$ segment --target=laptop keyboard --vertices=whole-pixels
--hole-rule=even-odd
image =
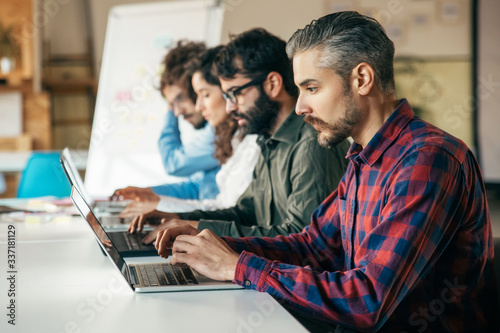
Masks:
[[[198,282],[194,276],[192,270],[186,265],[156,264],[148,264],[146,265],[136,265],[131,267],[131,269],[136,276],[140,278],[143,286],[156,286],[177,285],[198,284]]]
[[[125,231],[121,232],[113,232],[109,234],[113,242],[117,248],[121,251],[128,250],[128,251],[135,250],[139,250],[145,247],[148,248],[152,246],[148,245],[142,245],[142,239],[150,232],[144,232],[139,233],[131,234]]]
[[[125,233],[121,233],[123,237],[128,249],[131,250],[139,250],[141,247],[140,243],[142,242],[143,234],[131,234],[124,232]]]

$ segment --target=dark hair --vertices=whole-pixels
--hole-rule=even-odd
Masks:
[[[214,153],[214,157],[218,160],[220,164],[224,164],[233,154],[232,140],[238,128],[238,124],[236,119],[234,119],[233,115],[229,114],[222,123],[215,127],[215,133],[214,144],[215,148]],[[246,135],[240,134],[238,138],[241,140]]]
[[[348,11],[330,14],[313,21],[304,28],[296,31],[287,43],[287,52],[290,59],[296,54],[317,47],[322,53],[318,67],[332,69],[343,78],[345,85],[350,76],[353,68],[363,62],[368,63],[373,69],[375,73],[375,82],[384,94],[390,94],[394,92],[394,71],[393,67],[394,51],[394,44],[387,36],[382,26],[374,19],[354,11]]]
[[[221,45],[208,49],[199,56],[197,60],[193,63],[195,70],[192,72],[200,72],[204,80],[211,85],[216,85],[220,87],[220,82],[218,77],[212,72],[212,68],[215,60],[219,52],[222,50],[223,46]]]
[[[215,148],[214,152],[214,156],[219,162],[219,164],[224,164],[233,154],[232,140],[235,133],[238,128],[237,122],[232,115],[227,115],[223,122],[215,127],[215,133],[214,144]],[[220,83],[218,77],[214,75],[211,71],[214,61],[217,55],[224,46],[218,46],[206,50],[200,54],[187,65],[188,72],[192,75],[197,72],[201,73],[203,78],[208,84],[220,87]],[[243,139],[244,134],[239,137],[239,139]]]
[[[273,71],[277,72],[282,76],[285,89],[289,95],[296,97],[298,94],[297,88],[294,83],[292,65],[286,54],[286,44],[283,40],[261,28],[257,28],[245,32],[235,36],[231,35],[231,41],[220,51],[215,60],[213,71],[219,77],[231,79],[237,74],[242,74],[250,78],[255,78]]]
[[[183,40],[177,43],[175,47],[170,50],[165,57],[162,63],[164,66],[164,70],[161,76],[160,83],[160,91],[162,94],[166,86],[173,85],[178,85],[186,90],[190,99],[194,102],[196,101],[196,95],[191,84],[191,75],[187,72],[185,67],[188,62],[197,56],[207,48],[203,42],[190,42]]]

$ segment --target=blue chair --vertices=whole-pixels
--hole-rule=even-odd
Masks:
[[[34,152],[30,157],[22,174],[17,194],[17,198],[32,198],[46,196],[66,197],[70,196],[71,188],[67,180],[60,164],[60,154],[57,152]]]

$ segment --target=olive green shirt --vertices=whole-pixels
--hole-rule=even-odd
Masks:
[[[198,230],[209,229],[220,236],[240,237],[245,236],[273,236],[299,232],[310,223],[311,214],[328,195],[335,190],[345,172],[348,163],[345,157],[350,144],[345,141],[330,150],[320,146],[317,141],[317,133],[312,126],[304,122],[303,117],[292,111],[280,127],[270,138],[260,135],[257,142],[261,145],[261,154],[254,170],[252,182],[233,208],[213,211],[197,211],[186,213],[178,213],[181,219],[190,220],[200,220]]]

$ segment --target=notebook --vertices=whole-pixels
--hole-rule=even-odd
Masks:
[[[86,202],[78,191],[74,185],[72,191],[71,198],[74,204],[78,209],[82,217],[87,221],[94,232],[101,247],[107,254],[107,256],[129,285],[134,291],[143,293],[148,292],[188,291],[197,290],[242,289],[242,287],[229,282],[216,281],[202,275],[197,272],[186,265],[182,265],[176,266],[166,262],[162,263],[155,262],[136,264],[127,264],[113,243],[88,204]]]

